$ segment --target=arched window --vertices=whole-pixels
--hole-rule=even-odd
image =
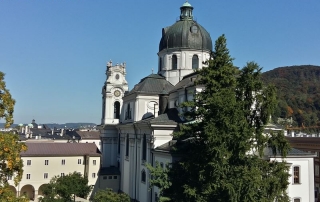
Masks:
[[[192,69],[198,69],[199,67],[199,59],[197,55],[193,55],[192,60]]]
[[[146,173],[144,169],[143,169],[141,173],[141,182],[144,182],[145,184],[146,180]]]
[[[120,102],[116,101],[114,104],[114,117],[115,119],[119,119],[120,117]]]
[[[118,154],[120,154],[120,132],[118,135]]]
[[[129,134],[127,134],[126,139],[126,156],[129,157]]]
[[[300,167],[298,166],[294,166],[293,169],[293,174],[294,180],[293,178],[294,184],[299,184],[300,182]]]
[[[174,55],[172,57],[172,70],[177,70],[177,57],[178,56]]]
[[[142,145],[143,143],[142,147],[143,151],[142,152],[142,160],[146,160],[147,152],[147,147],[146,134],[143,135],[143,140]]]
[[[300,202],[300,198],[296,198],[295,197],[294,202]]]

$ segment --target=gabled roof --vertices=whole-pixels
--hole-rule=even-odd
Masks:
[[[174,87],[171,83],[166,80],[165,77],[162,76],[157,74],[150,74],[150,75],[144,78],[137,84],[134,87],[127,95],[129,95],[135,93],[154,94],[159,94],[163,92],[164,90],[167,92],[171,91]]]
[[[171,108],[167,110],[167,113],[159,115],[159,116],[155,118],[150,120],[150,123],[153,124],[175,124],[184,122],[180,119],[178,110],[175,108]]]
[[[96,130],[91,130],[87,131],[89,130],[81,131],[72,131],[68,130],[67,132],[66,130],[66,134],[69,138],[70,139],[95,139],[99,140],[100,138],[100,131]]]
[[[175,88],[171,90],[171,92],[188,87],[196,85],[195,84],[196,79],[200,76],[199,75],[198,72],[195,72],[184,76],[182,80],[177,83],[174,87]]]
[[[166,125],[173,125],[178,123],[182,123],[183,121],[180,119],[178,110],[175,108],[169,108],[166,113],[159,115],[157,116],[159,117],[154,118],[154,116],[152,116],[148,118],[135,122],[137,123],[145,123],[147,122],[151,124]]]
[[[29,143],[27,142],[25,143],[28,148],[28,150],[24,152],[21,152],[21,157],[25,157],[56,156],[82,156],[86,155],[93,156],[101,156],[101,152],[98,149],[94,143],[41,143]]]

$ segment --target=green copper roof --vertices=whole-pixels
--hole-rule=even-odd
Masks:
[[[171,48],[180,49],[187,49],[212,51],[212,41],[210,36],[208,32],[199,24],[193,20],[193,8],[187,0],[180,8],[181,13],[180,14],[180,20],[171,26],[167,27],[162,30],[162,37],[159,44],[159,52],[165,49],[173,49]]]
[[[195,21],[191,20],[180,20],[171,26],[163,29],[163,34],[159,44],[159,52],[165,49],[178,48],[191,49],[212,51],[212,41],[209,33],[199,24]],[[192,29],[197,30],[192,32]]]
[[[184,7],[192,7],[190,3],[187,1],[181,6]]]

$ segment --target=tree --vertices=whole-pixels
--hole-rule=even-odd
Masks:
[[[14,194],[9,187],[9,184],[7,179],[9,176],[13,177],[14,182],[15,186],[20,182],[23,174],[23,163],[20,157],[20,153],[27,150],[26,144],[19,142],[19,137],[11,132],[5,133],[1,132],[0,135],[0,201],[27,201],[26,199],[20,198],[16,198]],[[0,72],[0,120],[2,117],[5,121],[5,127],[8,128],[13,122],[13,114],[15,101],[12,97],[8,89],[6,89],[6,85],[4,79],[4,73]]]
[[[260,79],[261,69],[255,62],[250,62],[241,69],[235,68],[226,45],[226,39],[223,34],[217,39],[211,59],[207,62],[208,67],[198,70],[199,76],[195,85],[204,87],[201,92],[196,94],[193,101],[184,102],[181,107],[190,107],[190,111],[184,113],[186,120],[193,120],[186,124],[180,124],[180,132],[175,132],[173,136],[177,140],[176,149],[181,159],[173,163],[168,175],[172,185],[167,189],[163,190],[164,195],[169,197],[173,201],[179,202],[198,201],[196,202],[215,201],[219,202],[226,201],[289,201],[286,191],[288,184],[288,169],[284,162],[277,162],[266,159],[265,152],[270,147],[273,154],[277,152],[285,156],[289,150],[289,146],[282,133],[275,133],[268,135],[263,134],[264,128],[273,112],[276,105],[275,88],[271,86],[264,87]]]
[[[73,172],[65,176],[59,176],[61,177],[56,176],[51,179],[49,184],[43,188],[44,197],[43,197],[39,200],[42,202],[49,202],[53,201],[58,202],[66,202],[73,201],[75,196],[77,196],[83,198],[87,198],[88,195],[92,189],[92,187],[88,185],[88,180],[86,176],[82,176],[81,174],[77,172]]]
[[[0,71],[0,119],[3,118],[4,118],[6,123],[5,126],[6,128],[10,127],[13,122],[13,116],[15,101],[11,96],[10,92],[9,91],[6,87],[6,84],[4,80],[4,73]]]
[[[151,189],[154,185],[155,186],[159,188],[159,196],[158,194],[159,199],[155,199],[158,200],[160,202],[170,201],[170,198],[163,196],[163,190],[168,189],[171,185],[172,184],[169,179],[168,173],[169,169],[169,165],[167,164],[164,168],[160,166],[159,162],[157,161],[156,160],[156,165],[154,168],[152,165],[148,164],[146,165],[149,171],[150,171],[150,175],[152,176],[152,179],[150,179],[150,185]]]
[[[96,192],[93,198],[92,202],[106,202],[104,201],[113,202],[130,202],[130,198],[127,194],[123,193],[119,193],[113,192],[113,190],[108,188],[105,190],[100,190]]]

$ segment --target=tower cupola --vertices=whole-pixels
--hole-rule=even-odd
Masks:
[[[180,20],[193,20],[193,16],[192,14],[193,8],[189,2],[187,0],[180,8],[181,12],[180,16]]]

